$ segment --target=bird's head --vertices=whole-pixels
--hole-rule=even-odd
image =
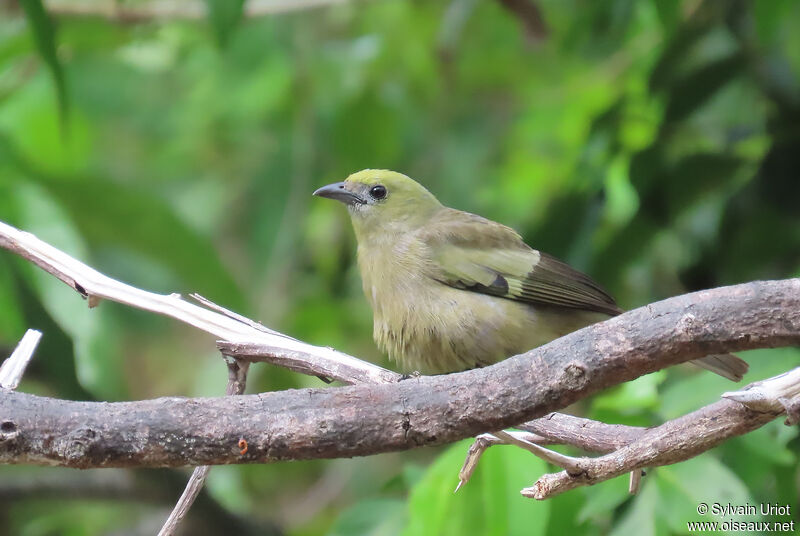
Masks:
[[[407,176],[390,170],[378,170],[366,169],[350,175],[345,181],[327,185],[315,191],[314,195],[340,201],[347,206],[359,241],[380,235],[389,235],[412,231],[424,225],[433,214],[442,207],[439,201],[425,188]]]

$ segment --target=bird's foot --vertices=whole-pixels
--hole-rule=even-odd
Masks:
[[[414,371],[408,374],[402,374],[399,380],[400,381],[402,381],[415,378],[419,378],[422,374],[418,371]]]

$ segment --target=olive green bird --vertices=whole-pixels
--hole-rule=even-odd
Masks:
[[[313,195],[339,200],[348,207],[358,244],[358,263],[365,293],[374,313],[374,340],[405,371],[440,374],[489,365],[551,341],[573,331],[623,312],[606,292],[589,277],[553,257],[527,246],[515,230],[482,217],[443,206],[429,191],[409,177],[393,171],[365,169],[350,176],[345,180],[316,190]],[[704,357],[693,363],[735,381],[741,380],[749,365],[731,354]]]

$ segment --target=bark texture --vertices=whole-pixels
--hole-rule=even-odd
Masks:
[[[559,409],[600,390],[662,368],[710,354],[800,344],[800,278],[780,281],[756,282],[687,294],[640,308],[569,335],[547,345],[486,368],[442,376],[413,378],[395,383],[362,385],[322,389],[304,389],[235,397],[195,399],[171,398],[122,403],[71,402],[0,390],[0,462],[93,467],[205,465],[356,456],[445,443],[525,422]],[[245,439],[249,448],[242,455],[239,440]]]

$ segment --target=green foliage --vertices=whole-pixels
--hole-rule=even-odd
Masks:
[[[455,494],[453,490],[458,481],[456,469],[462,464],[471,440],[465,440],[448,448],[428,469],[425,475],[411,490],[409,496],[409,520],[403,531],[402,535],[449,535],[474,534],[497,535],[543,535],[548,522],[549,506],[548,502],[532,503],[517,492],[532,482],[536,475],[546,471],[546,465],[523,450],[508,447],[489,449],[481,459],[479,468],[467,485]]]
[[[44,7],[41,0],[20,0],[20,5],[24,11],[36,44],[37,48],[51,75],[56,89],[61,119],[65,121],[68,111],[68,96],[64,72],[57,53],[55,29],[51,19]]]
[[[231,33],[239,23],[242,15],[245,0],[206,0],[209,22],[213,28],[218,42],[222,45],[227,44]]]
[[[388,365],[371,342],[371,314],[361,292],[350,225],[341,208],[310,198],[311,191],[366,166],[398,169],[427,185],[443,203],[512,225],[532,244],[590,273],[628,308],[695,289],[800,274],[800,6],[788,0],[765,2],[582,0],[537,2],[550,31],[543,43],[529,43],[521,23],[497,2],[362,2],[256,18],[242,18],[243,1],[207,1],[208,20],[114,24],[99,18],[58,17],[58,30],[39,2],[23,0],[18,11],[0,2],[0,219],[30,231],[113,277],[159,292],[197,292],[281,331]],[[520,498],[517,491],[551,468],[516,448],[494,447],[487,452],[470,484],[453,494],[466,445],[351,460],[233,467],[212,471],[208,500],[255,523],[277,523],[287,534],[514,534],[684,534],[699,500],[798,503],[797,430],[776,422],[683,464],[648,471],[640,496],[629,498],[625,477],[539,503]],[[108,400],[223,393],[225,373],[210,338],[165,319],[105,302],[91,311],[74,291],[12,255],[0,252],[0,349],[7,355],[27,327],[43,329],[45,336],[20,390],[65,398]],[[731,383],[683,365],[610,390],[571,408],[582,416],[649,427],[719,399]],[[56,503],[31,494],[0,504],[10,534],[96,533],[160,521],[166,504],[146,505],[137,497],[100,501],[65,490]],[[749,382],[777,374],[797,365],[800,350],[778,349],[747,352]],[[252,369],[249,388],[252,392],[322,384],[272,366]],[[162,473],[141,470],[135,478],[157,481]]]

